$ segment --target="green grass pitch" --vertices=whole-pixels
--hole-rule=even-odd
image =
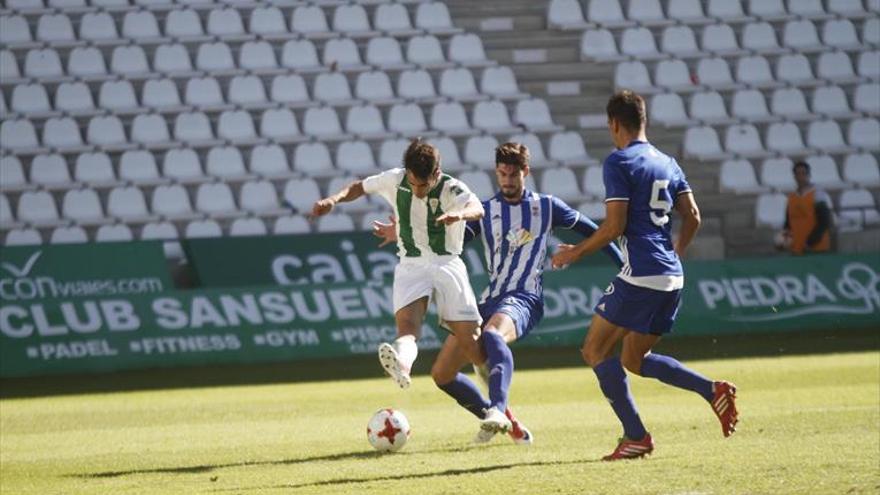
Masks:
[[[0,402],[0,494],[252,494],[384,494],[556,494],[879,493],[880,484],[880,354],[873,345],[861,352],[732,358],[688,361],[693,368],[711,377],[728,378],[737,383],[741,421],[737,434],[725,440],[708,405],[695,395],[635,376],[630,381],[641,413],[657,444],[654,455],[644,460],[604,463],[597,459],[611,451],[621,431],[589,368],[571,365],[571,349],[564,367],[519,370],[513,379],[512,408],[535,434],[536,444],[527,448],[514,445],[506,436],[481,447],[471,444],[478,422],[438,390],[424,372],[418,375],[409,391],[399,391],[375,369],[374,378],[223,385],[118,391],[6,395]],[[377,407],[401,408],[412,423],[413,435],[401,453],[383,455],[373,452],[365,437],[366,422]]]

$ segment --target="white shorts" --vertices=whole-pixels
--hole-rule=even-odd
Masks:
[[[404,259],[395,267],[393,289],[393,304],[395,313],[402,308],[423,297],[434,298],[441,321],[453,322],[458,321],[469,321],[482,322],[479,312],[475,295],[469,281],[467,269],[463,261],[457,256],[444,256],[430,259],[414,258]]]

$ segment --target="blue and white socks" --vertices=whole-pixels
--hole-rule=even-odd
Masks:
[[[612,408],[624,427],[624,435],[631,440],[642,440],[647,433],[639,415],[629,389],[626,373],[618,356],[608,359],[597,365],[593,369],[598,378],[601,390],[610,403]]]
[[[650,353],[643,358],[640,372],[641,376],[657,379],[664,383],[680,388],[696,392],[709,402],[713,400],[713,382],[699,374],[689,369],[672,357],[653,353]]]
[[[488,386],[491,405],[503,413],[507,408],[509,388],[511,383],[514,366],[512,352],[502,336],[493,332],[484,332],[481,336],[481,341],[487,356],[487,366],[489,374]]]

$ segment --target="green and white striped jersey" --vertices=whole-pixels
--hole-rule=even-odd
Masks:
[[[446,226],[436,223],[436,219],[446,212],[457,210],[470,201],[479,202],[479,200],[464,183],[443,173],[437,185],[422,199],[415,197],[406,178],[405,168],[396,168],[365,178],[362,183],[365,193],[382,196],[391,206],[397,220],[398,254],[401,258],[437,255],[460,255],[463,249],[465,221]]]

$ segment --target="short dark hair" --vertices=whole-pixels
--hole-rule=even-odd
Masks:
[[[423,180],[428,180],[440,164],[440,157],[438,149],[432,145],[417,138],[412,141],[406,150],[403,159],[404,168],[409,171],[417,178]]]
[[[616,120],[626,129],[632,132],[638,132],[642,127],[647,125],[647,117],[645,101],[641,96],[630,90],[621,90],[612,95],[608,102],[606,109],[607,115],[609,120]]]
[[[792,173],[796,172],[798,168],[804,168],[809,175],[811,172],[811,168],[809,164],[805,161],[802,160],[795,163],[792,168]]]
[[[521,170],[529,166],[530,156],[529,150],[524,144],[512,142],[507,142],[496,148],[495,158],[496,164],[502,164],[513,165],[517,167]]]

